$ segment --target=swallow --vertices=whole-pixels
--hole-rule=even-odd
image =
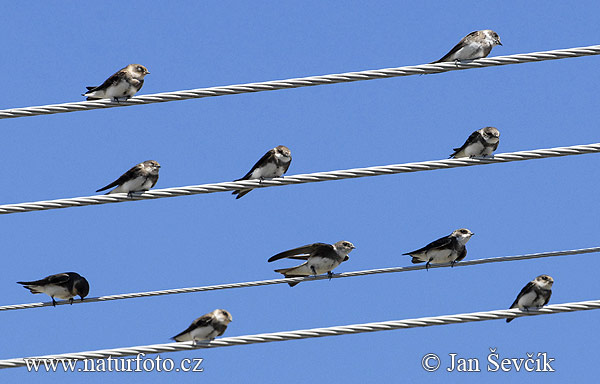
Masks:
[[[428,269],[431,263],[438,264],[451,263],[451,267],[457,262],[465,258],[467,253],[466,244],[474,233],[464,228],[455,230],[449,235],[436,240],[432,242],[424,247],[414,251],[402,254],[412,256],[412,263],[417,263],[426,262],[426,269]]]
[[[85,87],[89,90],[81,96],[87,96],[87,100],[93,100],[106,98],[110,98],[114,101],[126,100],[131,97],[142,88],[144,82],[144,78],[149,72],[145,66],[138,64],[129,64],[129,65],[115,73],[99,86],[91,86]]]
[[[74,296],[80,296],[82,302],[89,292],[89,283],[85,278],[74,272],[68,272],[48,276],[40,280],[25,282],[16,282],[22,285],[33,294],[45,293],[51,297],[52,299],[53,306],[56,306],[55,297],[69,301],[72,306]]]
[[[228,311],[221,309],[215,309],[215,310],[200,317],[193,321],[191,325],[185,330],[171,338],[177,342],[194,341],[194,344],[202,340],[208,340],[210,341],[223,334],[227,328],[228,324],[232,321],[232,316]]]
[[[551,289],[554,281],[553,278],[547,275],[540,275],[530,282],[522,289],[509,309],[518,308],[527,311],[531,308],[540,308],[544,306],[548,303],[552,293]],[[515,318],[506,318],[507,323],[511,322]]]
[[[472,32],[466,36],[444,56],[440,59],[432,63],[449,62],[459,62],[465,60],[470,60],[484,58],[488,56],[494,46],[502,44],[497,33],[491,30],[481,30]]]
[[[493,157],[492,153],[498,148],[500,133],[498,129],[494,127],[486,127],[472,133],[461,147],[453,149],[454,153],[450,155],[450,158],[455,158],[468,157],[472,158],[479,157]]]
[[[252,168],[245,176],[234,181],[258,179],[261,180],[283,176],[287,171],[291,163],[292,158],[290,150],[286,146],[280,145],[268,151]],[[249,193],[252,189],[233,190],[232,194],[238,199]]]
[[[159,175],[160,164],[152,159],[141,163],[131,168],[116,180],[95,192],[99,192],[116,186],[116,188],[106,194],[121,193],[127,193],[130,198],[134,192],[138,192],[147,191],[156,185]]]
[[[285,258],[304,260],[307,262],[295,267],[275,270],[275,272],[283,274],[285,278],[317,275],[327,273],[330,278],[333,275],[331,271],[349,258],[348,254],[356,247],[348,241],[339,241],[334,244],[316,243],[307,245],[279,253],[268,259],[268,263]],[[298,284],[298,282],[287,283],[292,287]]]

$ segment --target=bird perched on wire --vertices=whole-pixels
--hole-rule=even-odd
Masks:
[[[444,56],[440,59],[432,63],[449,62],[459,62],[465,60],[470,60],[484,58],[488,56],[494,46],[502,44],[497,33],[491,30],[478,30],[470,33],[466,36]]]
[[[348,241],[339,241],[334,244],[318,243],[311,244],[300,247],[279,253],[268,259],[268,263],[285,258],[305,260],[307,261],[299,266],[275,270],[275,272],[283,274],[285,278],[294,277],[301,277],[321,274],[326,273],[331,277],[333,275],[331,271],[345,261],[349,259],[348,254],[356,247]],[[298,282],[287,283],[292,287],[298,284]]]
[[[215,310],[200,317],[193,321],[191,325],[185,330],[171,338],[177,342],[192,341],[195,343],[202,340],[212,340],[218,336],[223,335],[228,325],[232,320],[231,314],[227,311],[223,309],[215,309]]]
[[[412,263],[417,263],[426,262],[426,270],[432,264],[438,264],[451,263],[452,267],[457,262],[465,258],[467,253],[466,244],[474,233],[465,228],[455,230],[449,235],[436,240],[430,243],[424,247],[414,251],[402,254],[412,256]]]
[[[24,282],[16,282],[22,285],[33,294],[45,293],[52,298],[53,306],[56,306],[55,297],[61,299],[68,300],[72,305],[74,296],[80,296],[82,302],[89,292],[89,284],[87,280],[76,272],[68,272],[48,276],[40,280]]]
[[[144,78],[149,72],[145,66],[138,64],[129,64],[129,65],[115,73],[99,86],[91,86],[85,87],[89,90],[81,96],[87,96],[87,100],[94,100],[98,99],[109,98],[115,101],[126,100],[131,97],[142,88],[144,82]]]
[[[485,127],[472,133],[461,147],[453,149],[454,153],[450,155],[450,158],[455,158],[468,157],[472,158],[477,157],[493,157],[492,153],[498,148],[500,133],[498,129],[494,127]]]
[[[234,181],[259,179],[260,180],[271,178],[280,177],[287,172],[292,160],[291,151],[286,146],[280,145],[266,152],[245,176]],[[232,194],[238,199],[249,193],[253,189],[242,189],[233,191]]]
[[[554,281],[553,278],[547,275],[540,275],[526,285],[520,292],[509,309],[518,308],[526,311],[530,308],[540,308],[544,306],[548,303],[552,293],[551,289]],[[506,318],[507,323],[511,322],[515,318]]]
[[[160,164],[153,160],[148,160],[134,166],[113,182],[104,187],[97,190],[96,193],[116,186],[116,188],[106,194],[121,193],[128,193],[129,198],[135,192],[147,191],[156,185],[159,175]]]

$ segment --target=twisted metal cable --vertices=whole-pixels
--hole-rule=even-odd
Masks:
[[[65,103],[40,106],[0,110],[0,119],[23,117],[127,106],[209,97],[312,86],[414,75],[429,74],[476,68],[550,60],[596,55],[600,54],[600,45],[591,46],[494,57],[456,63],[440,63],[411,66],[316,76],[217,87],[213,87],[136,96],[122,102],[114,102],[109,99]]]
[[[242,336],[221,338],[208,342],[202,342],[195,345],[191,342],[180,342],[90,351],[84,352],[39,356],[35,357],[0,360],[0,368],[12,368],[27,365],[26,360],[51,360],[72,359],[101,359],[111,357],[135,356],[142,353],[147,354],[155,354],[188,350],[212,348],[294,340],[381,331],[473,322],[528,316],[533,316],[567,312],[600,309],[600,300],[585,301],[551,305],[542,308],[525,311],[518,309],[498,310],[450,315],[358,324],[282,332],[258,334]]]
[[[195,287],[171,289],[154,291],[112,295],[89,298],[82,300],[73,301],[77,304],[80,303],[103,302],[117,300],[175,294],[199,292],[238,288],[242,288],[310,281],[330,279],[328,275],[322,275],[318,276],[285,278],[257,281],[234,283]],[[504,256],[481,259],[462,261],[453,266],[457,267],[509,261],[514,261],[559,256],[576,255],[600,252],[600,247],[593,247],[581,249],[548,252],[511,256]],[[342,278],[377,274],[413,271],[425,269],[425,265],[420,265],[416,266],[383,268],[340,273],[334,275],[330,278]],[[0,311],[17,310],[53,306],[52,302],[40,302],[32,303],[0,306]],[[444,264],[433,264],[428,269],[452,267],[450,263]],[[57,301],[55,305],[66,305],[71,303],[64,301]]]
[[[463,167],[477,165],[499,163],[594,153],[600,152],[600,143],[582,145],[498,154],[491,158],[462,158],[409,163],[334,171],[295,175],[265,180],[248,180],[150,190],[142,193],[136,193],[131,197],[123,193],[41,201],[26,203],[0,205],[0,214],[6,214],[83,206],[135,201],[140,200],[223,192],[244,189],[262,188],[292,184],[298,184],[384,175]]]

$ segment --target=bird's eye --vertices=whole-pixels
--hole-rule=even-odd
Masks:
[[[140,66],[137,68],[139,72],[143,72],[143,68]]]

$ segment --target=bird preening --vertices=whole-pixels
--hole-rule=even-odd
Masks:
[[[472,133],[461,147],[454,148],[454,153],[450,154],[450,158],[461,158],[466,157],[473,158],[482,157],[484,158],[489,157],[493,157],[493,153],[497,148],[499,143],[500,133],[497,128],[488,126]]]
[[[471,32],[466,36],[445,55],[440,59],[432,63],[449,62],[458,62],[466,60],[472,60],[487,57],[494,46],[502,45],[499,37],[497,33],[489,29]]]
[[[56,306],[55,298],[67,300],[72,304],[75,296],[80,296],[82,302],[89,292],[89,284],[87,280],[76,272],[68,272],[51,275],[39,280],[23,282],[16,282],[22,285],[33,294],[45,293],[52,298],[53,306]]]

